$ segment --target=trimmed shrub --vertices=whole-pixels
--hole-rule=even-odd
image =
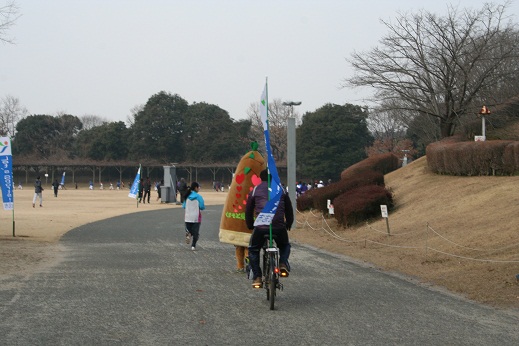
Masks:
[[[431,171],[440,174],[460,175],[464,176],[485,175],[510,175],[519,172],[519,142],[502,140],[479,142],[455,142],[451,140],[433,143],[427,146],[426,151],[428,166]]]
[[[368,219],[381,215],[380,205],[387,205],[389,210],[393,209],[394,205],[392,193],[383,186],[375,185],[369,185],[367,186],[362,186],[344,193],[333,200],[335,216],[339,223],[340,224],[346,227],[351,226]]]
[[[366,185],[384,185],[384,176],[382,173],[371,170],[367,170],[360,174],[346,179],[342,179],[338,182],[319,188],[314,188],[309,190],[299,197],[297,199],[297,210],[302,211],[313,208],[327,213],[327,200],[333,201],[333,199],[347,191]]]
[[[297,210],[301,211],[310,210],[313,206],[313,200],[312,193],[310,193],[314,190],[312,189],[297,197],[296,202]]]
[[[395,154],[391,153],[385,153],[383,154],[374,155],[347,168],[341,174],[341,179],[350,179],[364,173],[369,170],[379,172],[384,175],[393,171],[399,168],[399,159]]]

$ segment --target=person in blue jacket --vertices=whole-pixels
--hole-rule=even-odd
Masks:
[[[199,238],[199,231],[202,218],[201,210],[205,210],[205,206],[203,197],[199,194],[200,186],[198,182],[192,182],[191,186],[186,189],[188,190],[184,193],[182,206],[185,210],[185,220],[186,242],[188,245],[191,240],[191,250],[195,251],[197,242]]]

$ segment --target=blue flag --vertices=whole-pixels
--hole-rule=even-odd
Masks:
[[[64,187],[65,183],[65,173],[67,172],[63,172],[63,173],[60,185],[63,187]]]
[[[268,126],[268,100],[267,83],[261,96],[260,109],[260,114],[264,129],[264,134],[267,157],[267,167],[271,176],[269,191],[269,200],[262,211],[257,217],[254,223],[254,226],[263,225],[270,225],[278,207],[283,190],[278,174],[274,158],[272,154],[270,142],[270,136]]]
[[[139,185],[141,168],[140,165],[137,174],[133,183],[130,190],[128,197],[132,198],[136,198],[138,194]]]
[[[12,172],[12,154],[10,142],[10,137],[0,137],[0,173],[1,185],[3,204],[4,210],[13,210],[14,208],[13,179]]]

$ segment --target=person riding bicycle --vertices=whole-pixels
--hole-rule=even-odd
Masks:
[[[259,262],[259,253],[264,242],[264,236],[269,234],[270,230],[270,225],[261,225],[254,227],[254,219],[263,209],[269,199],[268,180],[268,170],[266,169],[260,173],[261,183],[254,188],[249,195],[246,203],[245,220],[248,228],[253,230],[250,240],[249,247],[249,259],[253,275],[253,287],[258,288],[262,287],[262,274]],[[276,236],[276,243],[280,252],[280,268],[281,276],[288,277],[289,268],[288,261],[291,247],[287,231],[291,229],[294,219],[293,209],[291,201],[287,193],[283,191],[274,217],[272,221],[272,230],[273,236]]]

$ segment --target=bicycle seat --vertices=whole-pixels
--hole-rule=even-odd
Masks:
[[[265,249],[270,247],[270,236],[269,234],[265,234],[264,236],[263,247]],[[272,237],[274,243],[275,241],[277,245],[276,239],[277,237],[277,236],[273,234]]]

